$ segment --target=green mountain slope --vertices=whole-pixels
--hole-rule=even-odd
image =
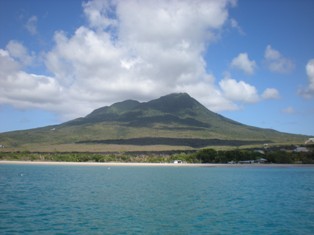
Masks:
[[[10,147],[70,144],[92,144],[145,145],[164,145],[198,147],[203,147],[209,145],[231,145],[238,146],[248,144],[271,142],[276,143],[303,143],[307,136],[283,133],[269,129],[265,129],[248,126],[224,117],[209,110],[197,101],[185,93],[178,93],[161,97],[151,101],[142,103],[132,100],[128,100],[94,110],[93,112],[82,118],[77,119],[58,125],[22,131],[9,132],[0,134],[0,144]]]

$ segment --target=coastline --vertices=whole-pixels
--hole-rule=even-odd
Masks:
[[[27,161],[1,160],[0,165],[39,165],[53,165],[58,166],[56,165],[65,166],[95,166],[112,167],[116,166],[139,167],[314,167],[314,164],[228,164],[216,163],[218,164],[212,163],[177,163],[179,164],[173,163],[144,163],[122,162],[69,162],[47,161]]]

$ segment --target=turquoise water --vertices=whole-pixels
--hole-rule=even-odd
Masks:
[[[314,234],[314,168],[308,167],[248,167],[234,168],[146,167],[59,166],[43,165],[0,165],[0,234]]]

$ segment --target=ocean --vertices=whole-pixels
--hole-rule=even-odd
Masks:
[[[314,234],[314,167],[181,167],[91,166],[0,164],[0,234],[255,234]]]

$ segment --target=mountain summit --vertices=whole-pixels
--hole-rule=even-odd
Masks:
[[[120,102],[104,107],[95,110],[86,116],[58,125],[23,131],[19,131],[0,134],[0,143],[9,146],[40,145],[91,144],[91,143],[104,144],[145,145],[169,145],[197,147],[202,147],[210,145],[238,145],[269,142],[282,143],[298,143],[303,142],[305,136],[283,133],[273,130],[254,127],[243,124],[224,117],[209,110],[192,97],[185,93],[176,93],[160,97],[160,98],[143,103],[133,100],[128,100]]]
[[[197,101],[185,93],[176,93],[174,94],[167,95],[151,101],[142,103],[132,100],[128,100],[97,109],[83,118],[76,119],[72,121],[65,123],[65,125],[79,125],[104,122],[119,122],[124,125],[129,126],[148,126],[152,127],[157,124],[172,125],[180,125],[194,127],[211,127],[211,119],[215,117],[219,117],[218,115],[208,110]]]

